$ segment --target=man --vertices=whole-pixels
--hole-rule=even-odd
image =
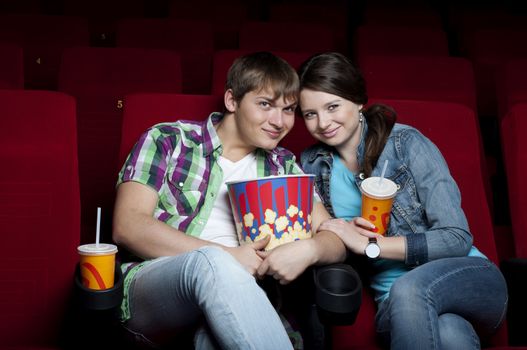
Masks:
[[[312,239],[293,242],[276,248],[268,253],[261,252],[269,239],[239,246],[229,203],[225,182],[260,176],[301,173],[291,152],[276,146],[293,126],[298,95],[298,78],[295,71],[283,60],[269,53],[260,52],[241,57],[234,62],[228,74],[224,99],[226,113],[214,113],[204,122],[181,122],[158,124],[144,133],[132,151],[120,172],[115,206],[113,237],[115,241],[146,261],[125,266],[125,293],[122,308],[123,325],[139,340],[148,345],[162,345],[173,343],[179,334],[198,329],[194,340],[196,348],[261,349],[288,349],[291,344],[278,315],[254,277],[272,276],[282,284],[293,282],[308,266],[342,261],[345,257],[345,248],[339,238],[329,231],[318,232]],[[313,229],[330,216],[318,200],[313,209]]]

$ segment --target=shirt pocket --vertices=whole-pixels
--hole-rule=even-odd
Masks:
[[[173,169],[169,171],[167,181],[169,190],[167,203],[176,209],[178,215],[192,215],[201,206],[205,193],[200,192],[200,187],[203,182],[203,178],[198,176],[190,177],[186,170]]]

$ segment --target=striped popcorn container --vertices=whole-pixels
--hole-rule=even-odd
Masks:
[[[312,237],[312,215],[315,175],[301,174],[296,175],[272,176],[248,180],[227,182],[228,192],[240,244],[253,242],[271,235],[271,240],[264,250],[270,250],[281,244]]]

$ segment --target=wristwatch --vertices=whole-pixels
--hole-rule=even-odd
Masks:
[[[364,250],[365,255],[369,258],[371,259],[375,259],[379,258],[381,250],[377,242],[377,238],[373,237],[370,237],[367,245]]]

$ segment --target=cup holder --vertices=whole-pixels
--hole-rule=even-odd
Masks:
[[[315,298],[319,317],[322,323],[334,325],[349,325],[354,323],[360,307],[362,299],[362,284],[359,276],[355,270],[350,266],[345,264],[335,264],[317,268],[314,273],[315,277]]]
[[[85,287],[82,283],[79,264],[77,264],[75,275],[75,289],[78,301],[83,308],[90,310],[109,310],[120,306],[123,298],[123,278],[120,266],[116,264],[114,282],[114,287],[104,290],[95,290]]]

